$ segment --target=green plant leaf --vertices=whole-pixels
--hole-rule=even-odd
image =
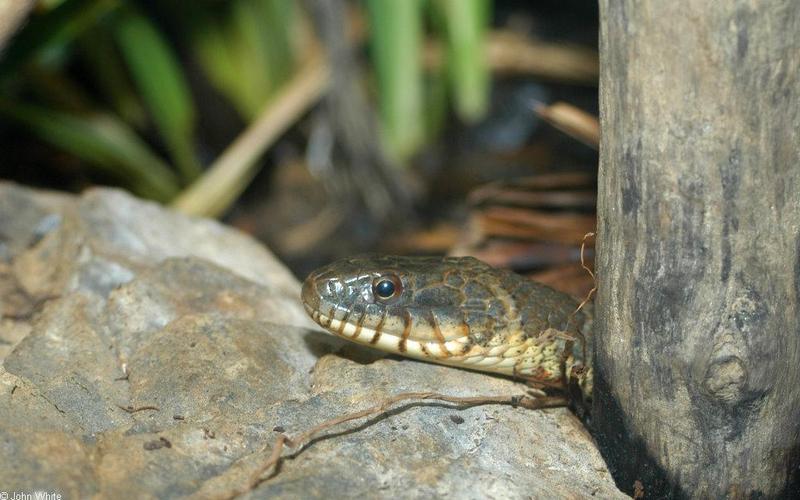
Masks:
[[[190,91],[178,62],[170,47],[149,19],[130,8],[120,11],[115,23],[115,35],[120,50],[143,100],[184,182],[190,182],[200,174],[201,168],[194,151],[193,138],[195,111]]]
[[[205,74],[215,88],[228,99],[242,116],[247,116],[246,111],[247,106],[240,98],[239,88],[242,84],[237,67],[237,58],[233,50],[225,25],[226,11],[211,10],[208,4],[199,3],[183,16],[179,20],[190,41],[193,52]]]
[[[293,73],[294,67],[294,53],[292,39],[292,29],[295,25],[295,3],[290,0],[257,0],[260,1],[265,31],[268,35],[268,42],[265,48],[271,75],[271,81],[270,96],[287,81]]]
[[[294,46],[294,34],[297,19],[296,4],[291,0],[229,0],[228,2],[200,3],[180,16],[178,21],[190,40],[192,50],[205,73],[216,89],[226,97],[244,119],[250,120],[257,116],[273,95],[292,74],[295,67]]]
[[[0,113],[21,123],[43,140],[85,161],[96,169],[113,175],[138,195],[164,202],[169,200],[178,192],[178,183],[172,170],[144,144],[134,132],[118,119],[110,115],[98,113],[85,116],[74,115],[36,106],[0,99]]]
[[[450,85],[453,90],[456,110],[461,119],[468,122],[475,122],[484,116],[488,108],[490,85],[490,76],[486,56],[485,41],[490,19],[491,5],[490,0],[437,0],[434,5],[442,12],[446,31],[448,68],[450,77]]]
[[[404,158],[415,152],[422,142],[425,130],[425,122],[423,118],[423,83],[421,61],[422,31],[422,5],[420,0],[367,0],[366,4],[369,17],[371,54],[377,77],[379,104],[384,136],[390,150],[400,158]]]
[[[257,0],[234,0],[231,5],[232,9],[228,27],[228,35],[231,39],[233,46],[233,51],[236,55],[237,73],[241,79],[240,88],[241,98],[246,103],[245,116],[249,120],[255,117],[261,109],[266,101],[272,85],[267,49],[269,38],[265,27],[263,14]]]
[[[116,50],[110,33],[104,29],[96,28],[88,30],[78,41],[79,49],[79,55],[87,62],[86,66],[93,76],[93,81],[102,95],[120,117],[128,123],[139,129],[144,128],[147,123],[147,114],[129,79],[124,65],[119,54]]]

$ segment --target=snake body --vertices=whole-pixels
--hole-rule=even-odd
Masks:
[[[591,317],[584,311],[578,311],[578,302],[570,296],[506,270],[497,269],[472,257],[443,257],[365,256],[337,261],[312,272],[302,286],[302,301],[312,319],[333,334],[361,344],[409,357],[458,367],[519,377],[553,386],[561,386],[569,380],[576,381],[586,399],[591,397],[592,375],[588,357]]]

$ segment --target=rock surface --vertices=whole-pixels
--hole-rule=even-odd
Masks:
[[[63,498],[110,497],[168,497],[225,498],[240,488],[269,453],[281,427],[292,436],[328,419],[368,407],[389,396],[406,391],[433,391],[455,396],[520,394],[524,388],[510,380],[417,362],[383,357],[320,332],[307,318],[298,299],[299,283],[267,250],[245,235],[212,221],[188,218],[114,190],[91,190],[79,198],[35,191],[0,183],[0,490],[59,492]],[[577,420],[565,409],[534,411],[494,405],[466,409],[430,401],[403,405],[385,415],[332,428],[298,454],[288,450],[278,472],[245,496],[279,498],[378,497],[411,498],[452,496],[459,498],[621,498],[596,448]]]

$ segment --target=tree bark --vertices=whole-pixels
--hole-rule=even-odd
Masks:
[[[597,328],[595,354],[594,424],[600,446],[622,490],[632,492],[638,479],[647,497],[760,498],[800,495],[800,181],[800,3],[795,0],[752,1],[728,0],[637,1],[633,0],[601,0],[601,68],[600,89],[602,138],[599,187]]]

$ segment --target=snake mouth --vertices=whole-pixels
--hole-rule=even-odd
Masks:
[[[463,353],[469,349],[470,342],[468,337],[463,337],[443,343],[435,341],[418,341],[403,335],[398,335],[382,330],[379,325],[373,328],[334,318],[307,307],[306,307],[314,321],[331,333],[335,335],[357,343],[370,346],[390,352],[428,361],[445,362],[449,359],[463,358]],[[458,353],[457,357],[454,353]]]

